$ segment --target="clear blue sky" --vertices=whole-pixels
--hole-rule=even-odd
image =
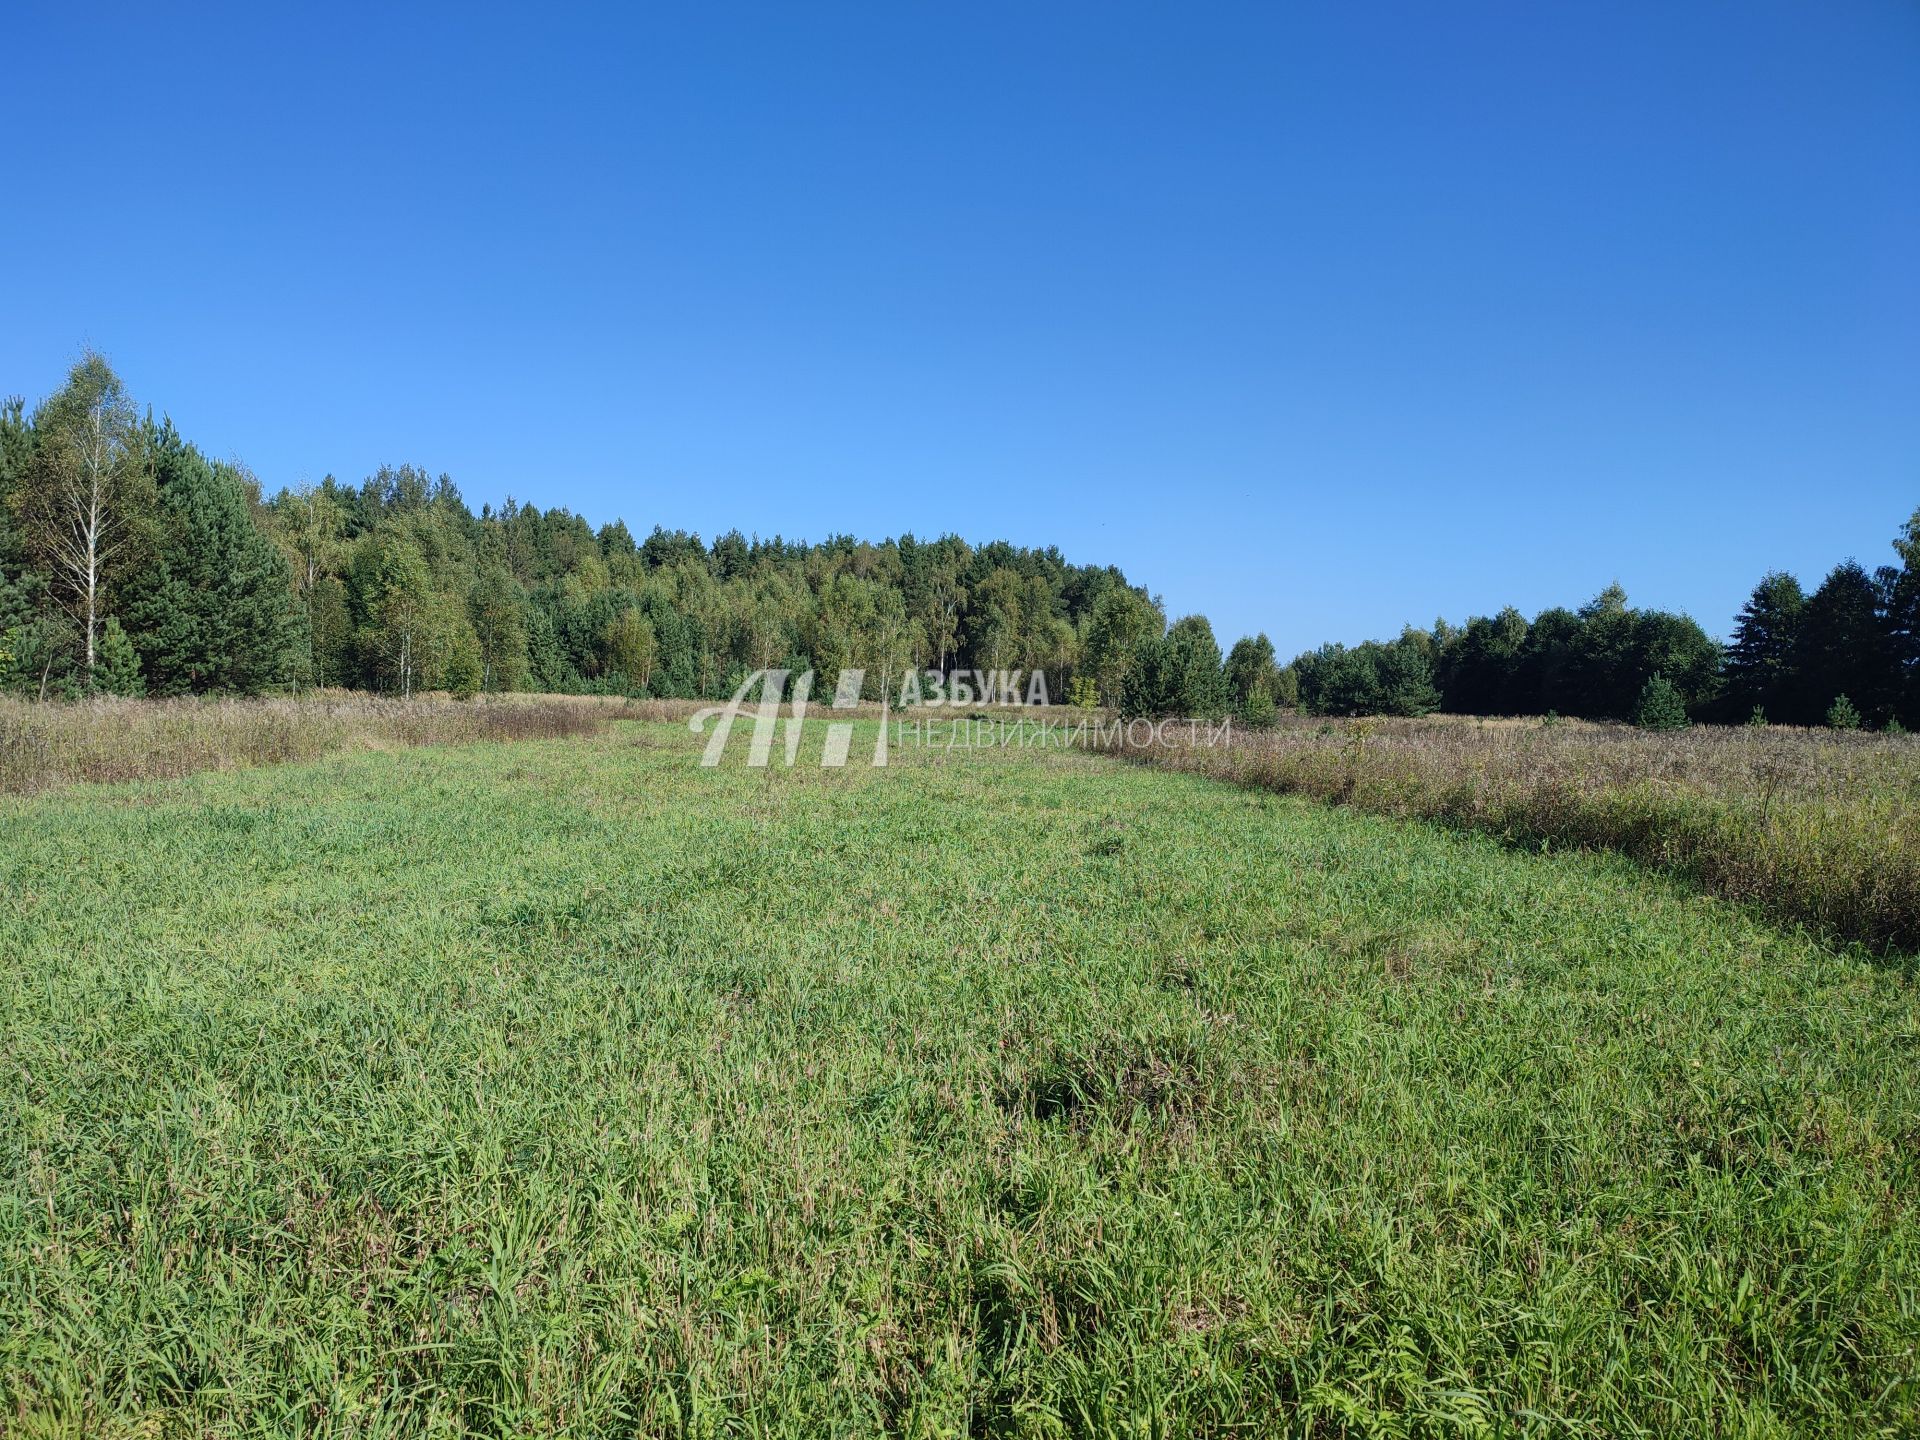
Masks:
[[[245,460],[269,487],[406,461],[451,473],[475,506],[507,495],[647,528],[1004,537],[1122,566],[1179,612],[1205,611],[1224,638],[1264,628],[1283,650],[1395,632],[1404,621],[1582,600],[1617,577],[1636,602],[1687,609],[1718,634],[1762,570],[1786,566],[1810,582],[1849,553],[1873,566],[1920,497],[1920,6],[1909,0],[1148,6],[1022,3],[614,7],[561,20],[532,7],[327,6],[304,20],[255,3],[185,19],[138,7],[9,6],[0,107],[11,163],[0,227],[0,390],[42,396],[85,343],[107,352],[133,389],[214,454]]]

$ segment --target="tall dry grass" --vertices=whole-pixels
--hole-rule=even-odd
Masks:
[[[1754,905],[1774,917],[1883,950],[1920,951],[1920,739],[1784,727],[1699,727],[1677,732],[1650,732],[1622,726],[1432,717],[1324,722],[1293,717],[1270,731],[1236,730],[1228,742],[1209,747],[1177,726],[1152,741],[1105,746],[1131,759],[1397,816],[1490,833],[1518,845],[1608,849],[1686,876],[1716,894]]]
[[[432,696],[405,700],[347,692],[319,692],[298,698],[136,700],[101,698],[72,703],[38,703],[0,697],[0,793],[27,793],[78,781],[116,782],[169,778],[207,770],[304,760],[351,748],[392,748],[502,740],[575,737],[598,733],[622,702],[579,697],[494,697],[470,703]]]

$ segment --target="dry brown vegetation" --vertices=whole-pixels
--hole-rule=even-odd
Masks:
[[[0,793],[27,793],[77,781],[117,782],[168,778],[202,771],[311,759],[336,751],[580,736],[598,733],[623,702],[581,697],[501,697],[473,703],[432,696],[399,699],[344,692],[318,692],[299,698],[138,700],[97,698],[71,704],[37,703],[0,697]]]
[[[1295,717],[1268,731],[1234,730],[1230,741],[1211,746],[1177,726],[1153,741],[1106,746],[1128,758],[1395,816],[1426,819],[1533,847],[1565,846],[1613,850],[1687,876],[1713,892],[1833,935],[1884,950],[1920,950],[1920,742],[1912,737],[1778,727],[1699,727],[1670,733],[1569,721],[1434,718],[1320,721]]]
[[[73,782],[119,782],[170,778],[210,770],[305,760],[346,749],[372,749],[524,739],[565,738],[599,733],[610,718],[683,724],[718,701],[550,695],[494,695],[465,703],[437,693],[401,699],[345,690],[319,690],[294,698],[138,700],[101,696],[70,703],[40,703],[0,696],[0,794],[34,792]],[[817,718],[873,720],[887,713],[876,703],[838,711],[816,703],[806,713]],[[741,709],[741,723],[752,724],[756,707],[751,703]],[[782,704],[779,715],[790,718],[793,706]]]

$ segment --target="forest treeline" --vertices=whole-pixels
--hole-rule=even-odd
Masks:
[[[871,699],[906,670],[1046,672],[1052,701],[1112,705],[1130,713],[1235,714],[1256,725],[1294,704],[1323,713],[1540,713],[1646,719],[1649,693],[1663,715],[1824,723],[1841,699],[1866,723],[1915,722],[1920,512],[1896,544],[1903,563],[1870,575],[1849,562],[1809,597],[1783,574],[1762,581],[1724,649],[1688,617],[1631,608],[1616,587],[1580,609],[1477,618],[1354,647],[1327,646],[1282,665],[1265,635],[1240,639],[1225,656],[1203,615],[1169,621],[1161,602],[1112,566],[1069,564],[1056,549],[904,536],[875,543],[838,535],[815,544],[727,533],[714,540],[657,528],[640,540],[619,520],[595,528],[572,512],[507,502],[472,511],[449,476],[389,467],[355,485],[326,480],[266,496],[250,473],[209,456],[134,403],[104,358],[86,354],[55,393],[30,411],[18,398],[0,406],[0,689],[27,695],[249,693],[325,685],[407,694],[425,690],[595,692],[671,697],[725,696],[759,668],[813,669],[828,692],[844,667],[864,669]]]
[[[576,514],[514,503],[472,511],[450,478],[402,465],[348,486],[333,479],[264,497],[254,477],[197,449],[164,420],[142,417],[105,360],[88,354],[60,390],[30,412],[19,399],[0,407],[0,688],[48,698],[96,691],[157,695],[340,686],[396,693],[536,690],[701,698],[731,694],[752,671],[773,667],[820,672],[815,691],[830,694],[843,668],[863,668],[871,699],[908,669],[1046,672],[1052,700],[1104,698],[1144,709],[1219,712],[1227,705],[1227,667],[1204,617],[1168,622],[1160,603],[1111,566],[1069,564],[1057,550],[905,536],[875,544],[840,535],[815,544],[726,533],[715,540],[657,528],[640,540],[619,520],[594,528]]]
[[[1300,704],[1315,713],[1417,715],[1436,710],[1473,715],[1560,714],[1597,719],[1627,719],[1659,727],[1686,724],[1689,718],[1731,723],[1774,723],[1905,729],[1920,725],[1920,514],[1917,509],[1893,542],[1897,561],[1868,572],[1851,558],[1835,566],[1810,596],[1793,575],[1775,571],[1763,577],[1734,621],[1730,640],[1722,646],[1688,616],[1631,607],[1617,584],[1577,609],[1549,608],[1529,620],[1513,607],[1454,626],[1442,620],[1429,629],[1409,627],[1397,639],[1349,647],[1329,645],[1296,658],[1291,667]]]

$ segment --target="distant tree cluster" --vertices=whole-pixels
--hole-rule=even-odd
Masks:
[[[1920,721],[1920,510],[1893,543],[1900,562],[1869,574],[1853,560],[1837,565],[1810,597],[1790,574],[1770,573],[1756,586],[1724,648],[1687,616],[1632,608],[1617,585],[1577,610],[1549,609],[1529,620],[1512,607],[1457,627],[1441,621],[1431,629],[1410,628],[1394,641],[1322,647],[1299,657],[1291,665],[1302,707],[1317,713],[1417,715],[1435,710],[1477,715],[1560,714],[1670,728],[1695,718],[1721,721],[1908,728]]]
[[[1920,722],[1920,514],[1917,510],[1893,545],[1901,564],[1881,566],[1871,575],[1852,559],[1836,567],[1809,597],[1793,576],[1776,572],[1763,577],[1736,619],[1726,658],[1724,719],[1756,718],[1780,723],[1911,728]]]
[[[1721,647],[1689,618],[1660,611],[1632,609],[1620,587],[1610,587],[1578,610],[1548,609],[1529,622],[1512,607],[1457,627],[1441,620],[1430,630],[1409,627],[1396,641],[1367,643],[1356,647],[1325,646],[1294,661],[1304,705],[1320,713],[1414,715],[1434,710],[1487,715],[1551,712],[1593,718],[1629,719],[1647,682],[1658,674],[1676,688],[1687,706],[1705,703],[1715,693]]]
[[[129,695],[220,691],[253,692],[296,680],[307,648],[306,618],[295,602],[287,562],[257,522],[258,486],[235,466],[211,461],[180,438],[169,423],[139,418],[117,377],[99,356],[89,356],[73,368],[66,386],[28,416],[19,399],[0,405],[0,687],[45,698],[90,690]]]
[[[576,514],[515,503],[471,511],[448,476],[388,467],[356,486],[327,480],[265,497],[252,475],[195,449],[165,420],[142,417],[105,360],[89,353],[31,414],[18,398],[0,405],[0,690],[32,695],[252,693],[313,685],[399,693],[539,690],[701,698],[729,695],[757,669],[813,670],[824,694],[847,668],[863,669],[868,699],[908,671],[1046,672],[1052,700],[1113,706],[1128,714],[1231,715],[1256,726],[1295,706],[1320,714],[1553,713],[1664,726],[1700,719],[1881,726],[1920,723],[1920,511],[1894,545],[1901,563],[1870,574],[1849,560],[1808,597],[1791,575],[1769,574],[1755,590],[1724,648],[1687,616],[1631,608],[1617,586],[1577,610],[1548,609],[1529,621],[1514,609],[1350,647],[1328,644],[1281,666],[1266,635],[1242,638],[1225,654],[1203,615],[1169,621],[1161,602],[1111,566],[1072,566],[1055,550],[906,536],[873,543],[836,535],[819,544],[655,530],[638,542],[621,520],[594,528]]]
[[[397,693],[535,690],[682,697],[727,696],[756,669],[816,670],[816,691],[831,693],[843,668],[864,669],[870,699],[908,670],[1046,671],[1052,699],[1075,695],[1144,710],[1216,715],[1239,703],[1266,713],[1291,700],[1264,637],[1229,669],[1204,617],[1168,623],[1161,604],[1111,566],[1072,566],[1055,550],[907,536],[874,544],[839,535],[816,545],[728,533],[715,540],[658,528],[638,542],[621,520],[594,529],[578,515],[507,501],[474,514],[448,476],[388,467],[355,487],[332,479],[265,497],[245,471],[207,458],[163,420],[141,419],[107,363],[89,354],[31,415],[17,399],[0,410],[0,688],[33,695],[243,693],[317,684]]]

